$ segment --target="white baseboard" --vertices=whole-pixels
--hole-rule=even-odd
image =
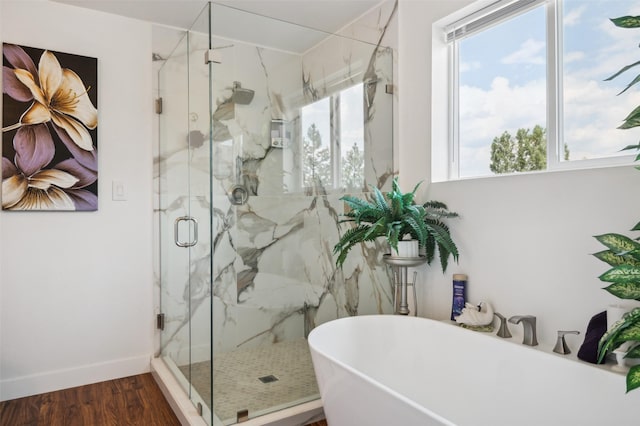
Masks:
[[[150,372],[150,361],[153,354],[148,354],[135,357],[120,359],[101,363],[91,364],[73,368],[52,371],[9,379],[0,380],[0,401],[9,400],[64,389],[145,373]]]

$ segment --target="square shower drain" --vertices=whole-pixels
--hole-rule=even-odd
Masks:
[[[278,378],[273,375],[269,375],[267,376],[259,377],[258,379],[263,383],[271,383],[279,380]]]

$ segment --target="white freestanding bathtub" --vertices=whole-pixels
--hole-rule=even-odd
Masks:
[[[429,319],[389,315],[374,315],[344,318],[325,323],[312,331],[308,339],[325,412],[329,426],[424,426],[432,425],[497,426],[613,425],[622,426],[640,425],[640,390],[625,394],[625,375],[501,339]]]

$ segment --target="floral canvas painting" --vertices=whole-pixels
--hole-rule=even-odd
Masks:
[[[98,208],[97,101],[97,59],[93,58],[6,43],[3,44],[2,181],[2,210],[57,211],[94,211]]]

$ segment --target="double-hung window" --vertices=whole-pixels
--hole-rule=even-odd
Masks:
[[[626,145],[638,144],[638,132],[617,128],[638,103],[637,92],[620,93],[637,74],[632,72],[609,81],[605,80],[626,65],[640,60],[640,32],[616,27],[609,18],[640,15],[640,0],[504,0],[492,2],[476,2],[477,6],[434,26],[434,80],[446,76],[449,85],[439,93],[446,96],[447,114],[434,114],[434,141],[447,140],[450,146],[434,148],[434,180],[442,180],[531,171],[630,163],[629,151],[621,151]],[[443,104],[435,88],[434,108]],[[446,67],[446,72],[436,71],[437,67]]]

